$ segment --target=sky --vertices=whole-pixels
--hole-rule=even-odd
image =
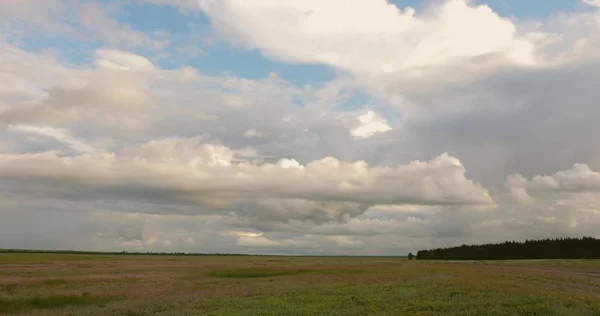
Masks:
[[[599,236],[600,210],[600,75],[600,0],[549,0],[545,2],[513,0],[138,0],[13,0],[0,3],[0,248],[272,254],[353,255],[403,255],[423,249],[469,244],[553,237]]]

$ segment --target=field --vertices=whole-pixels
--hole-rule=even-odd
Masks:
[[[600,261],[575,260],[450,262],[446,261],[411,261],[401,258],[284,257],[268,256],[148,256],[14,253],[0,255],[0,314],[5,315],[326,315],[594,315],[600,315]]]

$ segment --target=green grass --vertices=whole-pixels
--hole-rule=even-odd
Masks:
[[[104,306],[108,302],[119,298],[103,297],[93,297],[89,295],[83,295],[77,296],[73,295],[69,296],[60,295],[58,296],[37,297],[17,298],[8,299],[6,298],[0,298],[0,312],[5,313],[20,313],[38,309],[57,309],[69,306],[82,306],[91,305]]]
[[[42,253],[0,253],[0,264],[8,264],[31,263],[43,263],[61,261],[82,261],[89,260],[93,261],[104,260],[111,260],[116,256],[104,255],[68,254]]]
[[[294,292],[283,295],[260,295],[232,299],[226,298],[205,302],[203,311],[210,315],[235,315],[244,310],[244,315],[311,315],[321,311],[327,311],[327,315],[471,315],[537,315],[541,316],[554,315],[598,315],[600,311],[597,302],[591,302],[584,299],[562,298],[560,296],[524,295],[497,290],[479,291],[456,291],[451,287],[427,286],[410,284],[392,284],[368,286],[338,285],[319,290]]]
[[[58,285],[65,284],[69,283],[69,281],[64,279],[47,279],[42,282],[42,283],[46,285]]]
[[[9,294],[13,294],[18,286],[16,283],[7,283],[5,284],[0,284],[0,292]]]

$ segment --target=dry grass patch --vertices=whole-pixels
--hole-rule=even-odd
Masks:
[[[279,269],[257,268],[246,268],[242,269],[234,269],[210,272],[206,274],[211,277],[230,278],[253,278],[272,277],[288,275],[297,275],[301,274],[310,273],[310,270],[289,270]]]

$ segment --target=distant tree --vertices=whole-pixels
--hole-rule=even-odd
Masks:
[[[411,260],[415,259],[414,258],[414,255],[411,253],[408,254],[408,259]]]
[[[591,237],[585,237],[581,238],[560,238],[536,240],[527,240],[523,242],[507,241],[502,243],[478,245],[463,245],[459,247],[443,248],[428,250],[419,250],[415,259],[445,260],[499,260],[522,259],[600,259],[600,239],[596,239]]]

